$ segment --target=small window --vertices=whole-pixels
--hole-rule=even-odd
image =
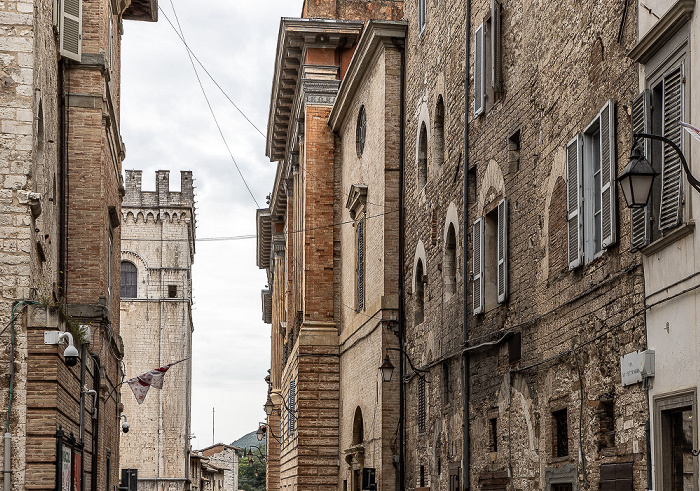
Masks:
[[[425,186],[427,182],[427,158],[428,142],[427,129],[424,121],[421,125],[419,136],[418,153],[418,182],[417,180],[418,191],[422,190]]]
[[[489,420],[490,452],[498,452],[498,420],[497,418],[492,418]]]
[[[442,382],[443,400],[443,404],[446,405],[450,403],[451,397],[450,371],[450,366],[449,361],[442,362]]]
[[[418,433],[424,433],[426,428],[426,403],[425,382],[425,378],[419,375],[418,378]]]
[[[425,305],[424,290],[424,269],[422,260],[419,259],[416,267],[415,288],[414,315],[415,325],[418,325],[424,322],[424,309]]]
[[[456,235],[454,226],[451,222],[449,226],[445,246],[445,253],[443,269],[445,288],[445,293],[449,295],[455,294],[457,282],[456,275],[457,264],[456,255]]]
[[[135,265],[128,261],[121,261],[121,298],[137,298],[137,269]]]
[[[366,133],[366,114],[365,107],[361,105],[358,115],[356,131],[356,148],[358,157],[361,157],[363,153],[365,145]]]
[[[360,407],[357,407],[355,412],[353,426],[353,434],[352,445],[359,445],[363,443],[364,439],[364,429],[362,412]]]
[[[420,487],[425,487],[425,482],[426,484],[425,477],[425,467],[426,466],[422,465],[420,467],[420,474],[419,479],[420,483]]]
[[[565,457],[569,455],[568,429],[567,410],[565,407],[564,409],[556,411],[552,413],[553,437],[553,453],[554,457]]]
[[[177,296],[177,285],[168,285],[168,298],[176,298]]]
[[[520,136],[520,130],[518,130],[510,136],[508,140],[508,152],[509,172],[512,173],[516,172],[520,170],[520,151],[521,147]]]
[[[433,137],[433,160],[435,169],[439,170],[444,162],[445,144],[444,129],[445,109],[442,95],[439,95],[435,110]]]

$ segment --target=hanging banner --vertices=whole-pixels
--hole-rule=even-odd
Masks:
[[[61,491],[71,491],[71,481],[72,459],[72,449],[70,446],[63,444],[61,451]]]

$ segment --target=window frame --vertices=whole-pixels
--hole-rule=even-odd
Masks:
[[[120,299],[129,299],[138,298],[138,268],[134,262],[125,259],[120,262]],[[126,264],[133,266],[134,270],[126,272],[126,274],[134,274],[134,280],[133,285],[129,284],[125,284],[124,279],[124,273],[125,275],[124,266]],[[124,287],[130,287],[133,286],[133,296],[124,295]]]
[[[666,413],[686,407],[690,407],[693,423],[693,438],[692,447],[696,447],[698,442],[697,405],[697,389],[693,388],[688,390],[683,390],[662,394],[653,395],[653,424],[654,442],[653,447],[654,451],[653,460],[655,471],[655,483],[656,489],[664,489],[664,467],[663,463],[666,456],[663,451],[664,438],[662,417]],[[697,477],[699,473],[698,462],[698,458],[693,458],[693,469],[694,477],[692,481],[694,491],[698,491],[698,481]]]

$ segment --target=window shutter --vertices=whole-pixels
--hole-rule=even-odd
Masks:
[[[426,402],[425,379],[423,376],[419,375],[418,380],[418,431],[421,433],[425,432],[426,424]]]
[[[295,409],[296,401],[296,380],[290,381],[289,394],[289,434],[291,435],[295,432],[296,428],[296,407]]]
[[[502,93],[502,45],[501,38],[502,34],[501,5],[500,0],[492,0],[491,9],[492,28],[491,43],[491,52],[492,86],[495,93]]]
[[[659,229],[664,230],[677,226],[681,220],[680,211],[682,188],[682,168],[680,160],[677,154],[669,145],[663,144],[662,194],[661,198],[659,220]],[[682,118],[682,74],[680,66],[665,75],[663,82],[663,135],[681,147],[682,137],[680,122]]]
[[[473,305],[474,316],[484,312],[484,279],[483,275],[484,269],[484,218],[482,217],[473,223],[473,235],[472,239],[473,243]]]
[[[474,72],[474,117],[478,116],[484,112],[485,100],[485,64],[484,29],[483,23],[476,31],[475,35]]]
[[[581,207],[581,200],[582,194],[581,190],[582,138],[580,134],[567,145],[566,153],[567,181],[567,219],[568,241],[568,256],[569,270],[581,265],[583,256],[583,241]]]
[[[507,299],[508,293],[508,206],[508,202],[505,197],[498,205],[498,215],[497,258],[498,280],[498,302],[501,303]]]
[[[82,51],[82,0],[60,0],[60,21],[59,34],[60,52],[61,56],[80,62]]]
[[[647,207],[631,209],[631,249],[634,250],[640,249],[648,244],[650,239],[649,214],[649,206],[645,206]],[[632,133],[649,133],[651,125],[650,122],[650,90],[645,90],[637,96],[632,103],[632,113],[631,117]],[[650,156],[650,151],[649,139],[644,141],[644,151],[646,156]]]
[[[357,223],[356,233],[357,237],[356,248],[357,246],[356,263],[356,308],[358,312],[362,311],[364,308],[364,291],[365,259],[364,255],[365,251],[364,240],[364,218],[361,218]]]
[[[616,228],[616,195],[615,191],[616,181],[616,157],[615,153],[616,145],[615,107],[614,100],[610,99],[601,111],[599,118],[600,122],[601,178],[601,204],[602,248],[607,248],[617,240]]]

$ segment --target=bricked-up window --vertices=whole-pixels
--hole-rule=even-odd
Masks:
[[[362,156],[364,150],[366,135],[366,125],[367,123],[365,107],[361,105],[358,115],[356,130],[356,149],[358,157]]]
[[[597,116],[583,132],[570,141],[566,148],[567,186],[568,258],[569,268],[573,269],[596,258],[616,240],[615,176],[615,119],[614,100],[609,100]]]
[[[565,457],[569,455],[568,429],[567,408],[562,409],[552,413],[553,453],[554,457]]]
[[[356,223],[356,310],[359,312],[364,309],[365,279],[365,221],[363,215]]]
[[[433,162],[436,169],[440,169],[444,162],[444,149],[445,143],[444,130],[445,108],[442,95],[439,94],[435,109],[435,114],[432,139],[433,143]]]
[[[427,167],[428,139],[426,124],[422,122],[419,134],[418,151],[417,187],[419,191],[423,189],[427,182],[427,175],[428,171]]]
[[[415,297],[414,306],[414,322],[416,326],[424,322],[424,316],[425,300],[424,296],[425,292],[424,287],[424,268],[422,260],[419,259],[416,267],[415,286],[414,299]]]
[[[418,376],[418,429],[419,433],[424,433],[426,426],[426,399],[425,382],[425,378],[421,376]]]
[[[137,298],[137,281],[138,275],[136,266],[132,263],[128,261],[121,261],[121,298]]]
[[[504,198],[490,213],[474,222],[473,227],[473,310],[475,315],[481,314],[508,300],[508,201]]]
[[[418,0],[418,26],[419,34],[423,32],[427,22],[426,0]]]
[[[177,285],[168,285],[168,298],[176,298],[177,296]]]
[[[456,293],[456,286],[457,282],[456,275],[457,264],[456,253],[456,234],[454,225],[450,223],[447,234],[445,245],[445,252],[443,268],[443,272],[445,292],[448,294],[452,294]]]
[[[659,174],[653,185],[648,205],[644,208],[631,211],[632,221],[632,248],[638,249],[662,237],[663,233],[673,229],[683,222],[683,173],[679,156],[670,146],[658,141],[642,140],[642,149],[648,161]],[[637,96],[632,104],[632,130],[636,133],[651,133],[667,137],[683,149],[683,130],[679,123],[686,118],[684,103],[687,97],[685,93],[685,52],[681,51],[673,57],[647,81],[647,90]]]

